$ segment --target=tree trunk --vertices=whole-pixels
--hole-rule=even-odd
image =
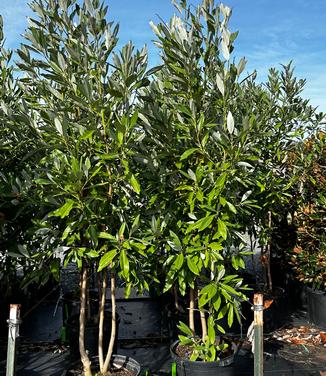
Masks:
[[[88,321],[92,320],[91,319],[91,301],[90,297],[89,284],[88,287],[86,291],[86,316]]]
[[[102,374],[106,374],[108,371],[110,364],[113,352],[113,350],[116,334],[116,284],[115,275],[113,271],[111,269],[110,273],[111,293],[112,315],[111,332],[110,341],[107,354],[105,360],[103,367],[104,368],[100,370]]]
[[[267,276],[268,286],[268,290],[272,291],[273,287],[271,273],[271,237],[272,219],[272,215],[270,210],[268,213],[268,225],[270,234],[268,242],[266,251],[267,263]]]
[[[190,293],[189,310],[189,326],[193,333],[194,335],[195,333],[195,325],[194,318],[195,300],[195,289],[191,288],[190,289]]]
[[[183,313],[184,311],[184,309],[180,306],[178,298],[178,291],[177,286],[175,283],[173,286],[174,301],[176,310],[179,312]]]
[[[108,270],[104,269],[102,275],[102,283],[100,300],[99,309],[99,332],[98,345],[98,349],[99,361],[100,369],[102,369],[104,365],[103,344],[104,325],[105,313],[106,288],[107,286],[107,271]]]
[[[201,311],[200,312],[201,325],[202,333],[202,341],[204,342],[205,339],[207,335],[207,324],[205,314],[205,312]]]
[[[79,348],[81,359],[83,365],[84,375],[87,376],[92,376],[91,367],[91,363],[89,358],[86,352],[85,345],[85,331],[86,311],[86,307],[87,285],[87,266],[83,260],[81,279],[80,287],[81,291],[80,298],[80,305],[79,328]]]

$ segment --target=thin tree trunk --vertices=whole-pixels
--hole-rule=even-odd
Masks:
[[[195,300],[195,289],[191,288],[190,287],[190,291],[189,312],[189,326],[193,333],[194,335],[195,333],[195,325],[194,318]]]
[[[180,305],[178,299],[178,291],[177,286],[175,283],[173,286],[174,301],[176,310],[179,312],[184,312],[184,311]]]
[[[80,288],[81,288],[80,303],[79,329],[79,348],[81,359],[83,366],[85,376],[92,376],[91,367],[91,363],[89,358],[86,352],[85,345],[85,332],[86,310],[86,306],[87,284],[87,265],[83,261],[82,270]]]
[[[205,339],[207,335],[207,324],[205,314],[205,312],[201,310],[200,313],[201,326],[202,332],[202,341],[204,342]]]
[[[110,273],[111,293],[112,315],[111,332],[110,341],[107,354],[106,357],[103,367],[104,368],[100,370],[102,374],[106,374],[108,371],[111,360],[112,357],[116,334],[116,284],[115,275],[113,271],[111,269]]]
[[[101,294],[99,308],[99,331],[98,346],[98,350],[100,369],[102,369],[104,365],[103,344],[104,325],[105,313],[105,301],[106,297],[107,277],[107,271],[108,270],[104,269],[102,275],[102,281]]]
[[[250,252],[252,253],[251,256],[253,271],[253,273],[255,277],[255,284],[257,287],[257,278],[256,263],[254,251],[253,247],[253,243],[252,236],[253,236],[250,232]]]
[[[87,320],[90,321],[91,319],[91,303],[89,287],[88,286],[86,293],[86,308],[87,306],[86,312]]]
[[[267,276],[268,286],[268,290],[272,291],[273,285],[272,286],[271,267],[271,237],[272,219],[272,215],[270,210],[268,213],[268,223],[270,235],[269,240],[267,246],[266,254],[267,258]]]

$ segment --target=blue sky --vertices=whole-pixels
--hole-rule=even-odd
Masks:
[[[233,9],[231,28],[240,32],[236,42],[234,56],[238,58],[245,56],[248,61],[247,70],[252,72],[255,68],[258,72],[258,79],[263,80],[266,76],[269,67],[277,67],[293,59],[298,77],[307,79],[307,84],[303,96],[310,98],[312,104],[319,107],[320,111],[326,112],[326,0],[225,0],[224,3]],[[106,0],[109,6],[109,18],[120,23],[120,40],[122,44],[132,39],[139,48],[146,43],[149,48],[151,65],[159,62],[157,51],[152,45],[153,34],[149,26],[149,20],[158,21],[158,14],[165,20],[169,19],[174,10],[169,0]],[[0,0],[0,13],[3,17],[5,25],[6,45],[12,48],[17,47],[22,39],[21,35],[27,26],[26,16],[32,16],[26,0]],[[197,4],[199,0],[187,1]]]

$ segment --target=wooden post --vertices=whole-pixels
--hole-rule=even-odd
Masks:
[[[254,294],[254,376],[263,376],[263,312],[264,308],[263,301],[263,294]]]
[[[20,316],[20,304],[11,304],[10,309],[9,320],[7,320],[8,324],[8,338],[7,357],[6,372],[6,376],[14,376],[16,373],[16,353],[17,339],[19,336],[19,324],[21,323]]]

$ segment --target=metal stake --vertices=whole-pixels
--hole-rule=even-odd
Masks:
[[[7,357],[6,372],[6,376],[15,376],[16,372],[16,353],[17,339],[19,336],[19,326],[21,322],[20,317],[20,304],[10,304],[10,310],[9,319],[7,320],[8,324],[8,338]]]
[[[254,294],[254,376],[263,376],[263,312],[264,308],[263,301],[263,294]]]

